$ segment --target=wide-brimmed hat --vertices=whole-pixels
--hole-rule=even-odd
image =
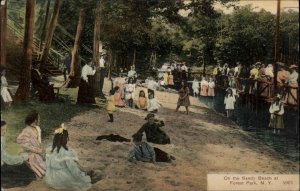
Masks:
[[[299,67],[298,66],[294,64],[289,67],[290,69],[295,68]]]
[[[145,120],[147,120],[151,118],[155,118],[155,115],[152,113],[151,113],[147,114],[147,116],[145,118]]]

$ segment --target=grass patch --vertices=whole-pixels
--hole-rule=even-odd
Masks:
[[[96,108],[103,108],[103,103],[98,102],[94,105],[77,105],[76,103],[78,88],[71,88],[60,91],[60,95],[58,97],[54,102],[50,103],[44,103],[34,100],[24,104],[14,106],[8,110],[1,111],[2,119],[6,121],[7,125],[7,135],[6,133],[7,149],[12,153],[18,153],[22,150],[19,145],[15,143],[18,135],[25,127],[25,118],[28,113],[29,112],[34,109],[40,112],[41,118],[40,125],[42,132],[42,140],[46,139],[50,135],[51,135],[56,128],[62,123],[68,122],[74,117],[85,111]]]

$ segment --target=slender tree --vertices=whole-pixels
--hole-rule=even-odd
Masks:
[[[5,46],[6,46],[5,40],[6,32],[6,0],[1,0],[0,11],[0,19],[1,17],[0,24],[0,58],[1,66],[5,66],[6,64],[6,50]]]
[[[35,15],[35,0],[27,0],[26,6],[25,27],[24,37],[23,58],[23,63],[21,67],[22,71],[20,75],[19,84],[19,86],[16,93],[14,101],[18,103],[30,100],[29,99],[30,86],[31,76],[32,60],[33,40],[34,23]]]
[[[80,10],[78,22],[76,35],[75,37],[74,44],[72,50],[72,58],[71,63],[70,76],[75,77],[76,72],[78,68],[77,64],[75,63],[78,63],[79,53],[79,49],[81,41],[81,38],[84,26],[86,15],[86,10],[85,8],[81,8]]]
[[[51,48],[51,44],[53,36],[56,26],[59,13],[59,12],[61,5],[62,0],[56,0],[54,7],[53,13],[51,19],[49,28],[48,33],[46,37],[45,46],[43,50],[43,53],[41,61],[41,69],[44,69],[48,56],[50,48]]]
[[[47,3],[46,12],[43,24],[42,31],[40,39],[40,46],[39,44],[40,51],[41,51],[43,47],[42,48],[42,44],[45,38],[47,25],[49,14],[50,4],[51,0],[48,0]]]

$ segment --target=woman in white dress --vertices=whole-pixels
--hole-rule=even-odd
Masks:
[[[232,117],[234,109],[234,105],[236,101],[235,96],[234,97],[233,93],[231,89],[228,89],[226,93],[226,95],[224,101],[225,107],[227,114],[227,116],[228,118]]]
[[[128,106],[132,108],[133,107],[133,103],[135,91],[135,85],[133,81],[133,78],[129,78],[128,81],[127,85],[126,83],[125,86],[125,99],[128,105]]]
[[[200,89],[199,85],[199,81],[195,78],[194,78],[192,86],[193,91],[194,95],[194,97],[198,97],[199,93],[199,87]]]
[[[3,100],[5,105],[4,107],[5,107],[9,108],[10,107],[13,100],[11,95],[9,91],[8,90],[8,84],[5,76],[6,74],[6,70],[4,69],[2,69],[1,74],[1,96]]]
[[[78,157],[76,153],[73,149],[67,147],[67,143],[69,138],[68,133],[63,123],[60,128],[55,131],[52,147],[47,149],[46,160],[46,168],[47,166],[46,174],[44,179],[47,185],[55,189],[64,190],[88,190],[91,186],[91,184],[96,182],[99,179],[93,170],[88,170],[80,166]]]
[[[209,79],[208,86],[208,96],[214,97],[215,95],[215,90],[214,92],[215,85],[215,81],[214,83],[213,78],[210,77]]]

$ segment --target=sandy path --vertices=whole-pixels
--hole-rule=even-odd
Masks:
[[[114,114],[115,123],[107,123],[108,117],[104,109],[95,109],[82,113],[71,120],[71,122],[66,124],[69,128],[70,138],[69,146],[76,150],[79,156],[82,165],[100,170],[103,176],[102,180],[93,185],[92,190],[122,190],[155,191],[159,190],[168,191],[181,191],[186,190],[193,191],[206,190],[206,177],[208,173],[284,173],[298,173],[299,164],[285,159],[274,151],[260,142],[253,139],[240,129],[232,122],[225,117],[216,113],[205,106],[195,99],[191,97],[191,113],[187,116],[182,107],[178,113],[174,112],[178,96],[176,94],[164,92],[157,92],[156,94],[159,101],[163,104],[163,108],[158,112],[158,118],[164,120],[166,125],[163,128],[170,137],[172,144],[168,145],[154,145],[157,147],[171,154],[176,157],[176,161],[170,164],[166,163],[160,163],[154,164],[141,162],[134,164],[127,161],[127,155],[128,151],[131,147],[131,143],[124,143],[104,141],[97,141],[96,137],[100,135],[109,134],[117,134],[130,139],[133,134],[145,123],[146,112],[128,108],[122,108]],[[51,190],[41,181],[36,181],[24,188],[15,188],[9,190],[37,190],[41,191],[46,190]],[[105,86],[106,90],[110,86]]]

